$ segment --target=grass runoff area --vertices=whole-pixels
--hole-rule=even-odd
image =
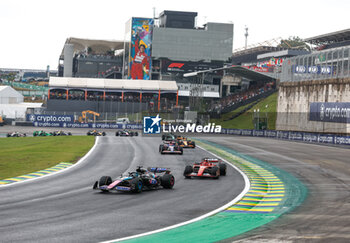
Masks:
[[[254,118],[254,110],[260,110],[259,114],[259,118],[263,118],[267,117],[267,130],[275,130],[275,126],[277,114],[277,99],[278,91],[264,99],[259,102],[247,111],[234,119],[229,118],[233,116],[239,112],[245,109],[248,105],[240,107],[235,110],[228,113],[222,115],[220,119],[211,119],[211,123],[215,123],[216,125],[220,125],[224,128],[239,129],[254,129],[253,116]]]
[[[94,144],[94,136],[70,136],[58,137],[31,137],[9,138],[0,138],[0,179],[4,179],[27,174],[52,167],[61,162],[66,162],[75,163],[87,153],[91,149]]]

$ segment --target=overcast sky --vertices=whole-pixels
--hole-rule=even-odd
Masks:
[[[291,1],[275,0],[270,1],[254,0],[243,0],[239,1],[233,0],[200,1],[188,0],[132,0],[128,1],[114,0],[101,0],[97,1],[87,0],[0,0],[0,68],[46,69],[47,64],[52,69],[57,69],[58,59],[64,45],[66,38],[71,37],[110,40],[123,40],[126,21],[132,17],[153,17],[154,8],[157,17],[163,10],[170,10],[198,12],[197,22],[199,26],[207,22],[234,23],[234,35],[233,50],[244,46],[245,25],[249,28],[248,45],[253,44],[280,37],[298,36],[304,38],[350,28],[350,21],[349,17],[350,5],[350,0],[295,0]]]

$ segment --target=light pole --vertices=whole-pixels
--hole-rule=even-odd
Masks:
[[[205,76],[208,72],[209,73],[219,70],[223,70],[225,68],[218,68],[214,69],[210,69],[202,71],[193,72],[184,74],[183,77],[190,77],[197,76],[200,74],[202,74],[200,78],[199,84],[196,84],[194,88],[191,88],[190,95],[190,97],[193,96],[190,102],[190,104],[192,99],[192,104],[193,103],[198,104],[200,109],[202,105],[203,91],[203,87]],[[198,99],[199,97],[199,102],[193,102],[194,101],[196,100],[194,95],[197,95]],[[191,107],[191,104],[190,105]]]

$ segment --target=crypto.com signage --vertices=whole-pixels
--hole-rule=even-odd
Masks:
[[[350,123],[350,102],[315,102],[310,104],[310,121],[332,122],[343,123]]]

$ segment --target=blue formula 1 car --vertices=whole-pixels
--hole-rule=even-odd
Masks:
[[[142,190],[158,189],[162,187],[168,189],[172,189],[175,183],[175,178],[171,173],[169,169],[165,168],[149,167],[145,170],[142,166],[138,166],[135,172],[129,172],[127,175],[123,175],[117,178],[113,181],[110,176],[102,176],[99,181],[96,181],[93,186],[93,190],[100,190],[104,192],[116,191],[133,192],[138,193],[144,191]]]

